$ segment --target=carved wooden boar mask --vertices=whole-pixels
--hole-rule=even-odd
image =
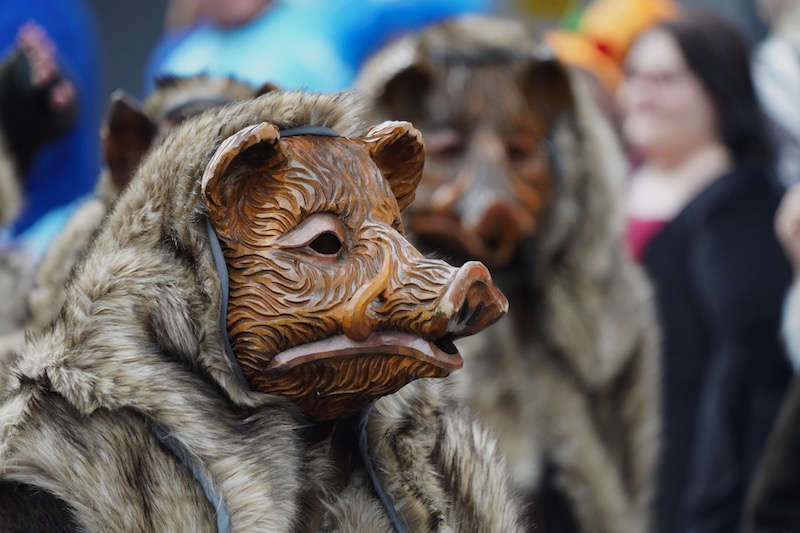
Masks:
[[[318,129],[281,132],[268,122],[251,126],[224,140],[207,167],[201,183],[210,223],[218,237],[230,287],[224,323],[233,357],[253,390],[290,397],[315,419],[334,419],[365,406],[373,399],[394,392],[415,378],[444,376],[463,365],[452,339],[473,333],[498,319],[508,309],[506,300],[493,285],[485,266],[472,262],[457,270],[441,261],[426,259],[402,237],[401,212],[413,199],[422,171],[425,150],[420,133],[406,122],[387,122],[373,128],[363,138],[349,139]]]
[[[413,120],[427,138],[425,174],[420,187],[420,198],[405,215],[407,228],[421,247],[457,258],[476,258],[497,269],[510,266],[524,240],[534,236],[542,225],[554,195],[558,171],[552,157],[551,134],[573,107],[572,89],[567,73],[559,63],[538,53],[536,40],[522,24],[489,17],[450,20],[390,46],[368,63],[358,84],[371,97],[378,116]]]

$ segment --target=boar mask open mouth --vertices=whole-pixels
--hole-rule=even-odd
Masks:
[[[211,159],[201,182],[208,213],[208,236],[221,284],[220,330],[225,350],[234,368],[252,390],[287,397],[314,420],[335,420],[354,412],[420,378],[442,378],[464,364],[452,340],[478,332],[505,314],[508,304],[484,265],[472,261],[457,269],[444,262],[425,258],[400,233],[400,213],[411,201],[421,173],[424,149],[420,135],[410,124],[388,122],[375,127],[364,137],[349,140],[320,127],[303,127],[281,132],[268,122],[248,127],[225,140]]]
[[[367,339],[360,341],[351,339],[344,335],[340,335],[293,347],[277,354],[268,366],[266,370],[289,371],[308,362],[336,358],[347,358],[365,356],[391,356],[412,357],[448,372],[462,367],[463,360],[451,337],[445,336],[433,342],[427,341],[418,336],[407,333],[392,331],[379,331],[371,334]]]
[[[416,335],[393,331],[378,331],[371,334],[365,340],[357,341],[341,335],[293,347],[276,355],[266,369],[270,376],[270,392],[291,397],[307,412],[317,419],[335,419],[355,409],[364,407],[376,398],[395,392],[414,379],[445,377],[463,365],[463,360],[449,336],[432,343]]]

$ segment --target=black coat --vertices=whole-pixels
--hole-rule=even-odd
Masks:
[[[800,459],[800,391],[800,377],[795,376],[771,434],[750,489],[746,510],[745,526],[744,530],[748,533],[790,533],[800,531]]]
[[[773,220],[782,192],[766,174],[756,169],[740,168],[717,179],[701,193],[651,242],[642,260],[655,289],[663,331],[663,395],[662,459],[657,497],[656,520],[660,532],[733,533],[740,528],[744,494],[774,418],[790,375],[779,334],[781,303],[791,279],[790,267],[773,233]]]

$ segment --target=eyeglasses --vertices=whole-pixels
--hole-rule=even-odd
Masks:
[[[639,82],[658,87],[670,86],[685,80],[690,76],[690,72],[686,69],[682,69],[646,72],[627,67],[624,73],[626,82]]]

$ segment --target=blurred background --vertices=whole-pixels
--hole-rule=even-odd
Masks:
[[[537,29],[562,28],[580,34],[566,46],[581,57],[565,60],[590,70],[599,62],[613,61],[611,68],[618,71],[623,51],[638,30],[645,29],[648,7],[633,9],[640,21],[624,22],[618,30],[612,17],[625,2],[606,2],[612,7],[588,23],[583,16],[589,0],[374,0],[362,2],[351,0],[145,0],[134,2],[110,2],[102,0],[6,0],[0,15],[0,47],[7,57],[24,22],[35,19],[52,41],[45,63],[60,67],[65,79],[73,82],[78,101],[76,127],[67,137],[43,145],[25,169],[23,212],[4,230],[38,257],[69,215],[70,202],[91,192],[100,169],[98,129],[112,91],[120,89],[142,102],[153,90],[156,79],[167,75],[231,75],[256,87],[267,81],[281,88],[328,92],[351,88],[359,70],[370,55],[399,36],[450,17],[469,13],[500,14]],[[756,0],[696,0],[685,4],[711,6],[736,23],[754,47],[765,38],[768,28],[757,12]],[[608,41],[618,48],[609,55]]]
[[[415,204],[446,215],[448,224],[428,223],[466,236],[466,257],[484,260],[520,315],[503,335],[519,340],[519,356],[527,362],[554,357],[560,370],[572,359],[590,361],[564,371],[585,413],[588,441],[619,459],[604,477],[628,476],[633,455],[658,456],[659,475],[642,474],[642,487],[620,497],[647,515],[653,497],[652,528],[661,533],[728,533],[741,530],[747,498],[753,521],[772,509],[778,516],[792,515],[785,528],[747,531],[800,531],[800,467],[783,469],[800,448],[800,288],[800,273],[800,187],[782,197],[790,185],[800,183],[800,0],[140,0],[0,0],[0,199],[0,287],[18,287],[24,302],[15,306],[14,342],[21,342],[37,305],[46,310],[38,325],[48,324],[61,302],[50,294],[26,296],[38,265],[63,264],[55,292],[62,291],[72,267],[59,254],[77,261],[96,228],[69,226],[83,205],[99,209],[96,227],[129,182],[141,158],[176,124],[202,110],[278,89],[332,92],[359,87],[376,108],[386,105],[386,119],[411,119],[426,138],[426,174]],[[640,379],[624,377],[599,385],[594,373],[603,374],[603,359],[652,361],[660,369]],[[558,516],[564,515],[543,490],[564,485],[536,457],[536,466],[519,472],[541,475],[530,487]],[[466,14],[502,15],[504,23],[483,18],[441,38],[441,22]],[[548,289],[563,284],[560,331],[552,308],[541,309]],[[551,531],[628,532],[645,528],[599,527],[584,514],[581,526]],[[586,346],[560,345],[548,336],[557,329],[566,337],[584,327]],[[523,426],[538,438],[551,424],[510,422],[514,434]],[[637,451],[620,448],[620,426],[628,424]],[[636,402],[650,406],[636,423],[623,420]],[[7,276],[2,269],[18,251],[27,258]],[[454,123],[441,125],[440,114],[450,104]],[[492,365],[496,365],[499,341],[486,349]],[[526,388],[515,404],[527,407],[531,395]],[[575,185],[563,177],[583,166]],[[627,334],[638,355],[623,352]],[[421,234],[423,225],[406,224],[409,234]],[[583,459],[571,451],[566,470]],[[636,391],[633,400],[618,392],[618,386]],[[605,501],[603,488],[586,500]],[[546,397],[536,408],[554,410]],[[600,155],[620,161],[599,164]],[[582,438],[566,438],[566,449]],[[638,373],[646,364],[631,363]]]
[[[135,2],[110,2],[106,0],[89,0],[89,4],[97,22],[101,47],[104,95],[108,95],[114,89],[121,88],[132,94],[142,95],[146,66],[151,53],[166,29],[171,23],[174,28],[186,23],[166,20],[171,4],[166,0],[143,0]],[[564,22],[570,15],[588,4],[590,0],[495,0],[489,3],[488,10],[498,14],[526,19],[531,25],[556,26]],[[760,41],[766,35],[766,25],[757,15],[754,0],[682,0],[686,4],[711,6],[726,14],[740,26],[753,43]],[[284,3],[315,3],[324,4],[327,0],[288,0]],[[424,6],[426,0],[408,0],[411,4],[416,3]]]

